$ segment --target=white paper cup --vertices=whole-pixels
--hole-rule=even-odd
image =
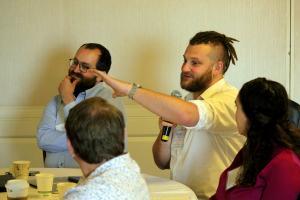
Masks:
[[[39,173],[41,174],[36,174],[37,187],[38,193],[39,193],[47,195],[52,193],[53,180],[54,176],[53,174],[49,173]]]
[[[62,183],[57,183],[57,188],[59,196],[59,199],[63,199],[63,197],[66,192],[67,191],[72,188],[76,186],[76,183],[68,182],[60,182]]]
[[[19,199],[26,200],[28,196],[28,193],[29,185],[27,181],[22,179],[17,179],[13,180],[10,180],[6,183],[5,188],[6,186],[7,196],[8,200]]]
[[[28,180],[29,171],[30,163],[32,162],[25,160],[16,160],[18,161],[13,161],[11,171],[13,175],[14,175],[16,179],[21,179]]]

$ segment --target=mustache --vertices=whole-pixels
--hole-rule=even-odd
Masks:
[[[69,71],[69,76],[75,79],[77,79],[82,80],[83,78],[82,74],[71,71],[70,73]]]
[[[188,72],[183,73],[185,72],[181,72],[181,73],[180,77],[183,78],[187,76],[188,77],[193,77],[193,74]]]

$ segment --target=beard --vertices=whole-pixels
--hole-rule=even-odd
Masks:
[[[83,74],[72,72],[74,71],[69,71],[69,76],[71,76],[71,79],[72,83],[75,79],[79,80],[79,81],[75,87],[73,95],[76,97],[78,96],[78,94],[91,88],[94,87],[97,81],[96,82],[96,77],[90,78],[86,78],[81,75]]]
[[[211,70],[207,70],[204,74],[199,77],[198,77],[193,74],[189,72],[183,73],[182,71],[181,76],[181,83],[180,81],[181,88],[186,90],[190,92],[204,92],[210,85],[212,81],[212,70],[210,69]],[[187,79],[187,77],[192,80],[189,81],[185,81],[184,79]]]

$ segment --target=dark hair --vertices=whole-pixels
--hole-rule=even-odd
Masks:
[[[99,57],[98,61],[96,65],[96,68],[101,71],[105,71],[107,73],[109,72],[111,65],[111,57],[110,53],[107,48],[100,44],[94,43],[88,43],[84,44],[79,48],[92,49],[90,50],[97,49],[101,52],[101,56],[100,54]]]
[[[225,74],[225,73],[229,67],[231,61],[235,66],[235,61],[238,60],[236,52],[232,44],[233,44],[234,41],[240,42],[239,41],[235,39],[219,33],[214,31],[208,31],[204,32],[200,32],[196,34],[192,39],[191,37],[189,44],[192,45],[206,44],[210,44],[215,46],[220,45],[223,47],[223,56],[222,60],[224,64],[223,74]]]
[[[76,154],[84,161],[95,164],[115,157],[122,154],[124,150],[124,129],[125,127],[123,115],[117,108],[110,104],[105,100],[99,97],[94,97],[83,101],[70,110],[65,126],[68,138],[72,145]]]
[[[299,155],[300,153],[300,134],[299,130],[292,126],[288,119],[288,96],[284,86],[277,82],[263,78],[257,78],[244,84],[239,93],[238,100],[249,122],[249,128],[247,132],[247,139],[242,151],[243,151],[243,161],[241,173],[237,181],[238,185],[246,186],[250,186],[255,184],[256,177],[261,170],[268,164],[272,158],[272,156],[276,149],[281,147],[290,148]]]

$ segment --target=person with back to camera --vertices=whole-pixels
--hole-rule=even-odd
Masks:
[[[87,70],[90,69],[96,69],[108,73],[111,66],[111,55],[107,48],[106,48],[100,44],[94,43],[88,43],[82,45],[77,51],[74,58],[70,59],[68,75],[62,80],[58,87],[59,95],[55,96],[48,104],[45,109],[42,117],[37,129],[37,139],[39,147],[44,151],[45,155],[44,161],[45,167],[78,167],[77,163],[72,158],[67,151],[66,140],[66,136],[64,126],[65,120],[67,117],[70,109],[80,102],[86,99],[97,96],[101,97],[107,100],[118,108],[124,113],[124,107],[120,98],[112,99],[112,90],[103,81],[96,82],[96,76]],[[126,150],[127,138],[125,136],[125,152]]]
[[[81,183],[67,192],[64,197],[65,200],[149,200],[149,192],[145,181],[140,173],[140,169],[136,162],[130,157],[129,153],[124,153],[124,140],[125,124],[123,114],[117,108],[110,104],[105,100],[99,97],[93,97],[80,103],[71,109],[65,125],[67,136],[67,144],[69,152],[79,165],[85,178]]]
[[[290,123],[288,119],[288,97],[285,88],[280,84],[274,81],[263,78],[258,78],[244,84],[240,91],[236,100],[237,109],[236,114],[236,119],[239,133],[247,137],[246,143],[237,155],[229,168],[222,173],[217,191],[211,198],[213,200],[222,200],[226,199],[231,200],[295,200],[300,197],[300,130]]]
[[[221,172],[229,166],[236,154],[244,144],[245,137],[238,133],[234,116],[236,108],[234,103],[238,90],[225,81],[224,75],[232,61],[234,65],[237,57],[233,44],[237,40],[220,33],[213,31],[198,32],[190,41],[184,53],[183,57],[184,61],[181,67],[181,87],[190,92],[188,101],[142,88],[137,84],[132,84],[120,81],[106,74],[96,70],[93,70],[98,77],[112,87],[115,92],[115,96],[127,96],[159,116],[165,121],[170,122],[178,127],[175,131],[171,132],[170,139],[166,142],[161,140],[162,131],[158,136],[153,146],[153,153],[154,159],[159,168],[164,169],[171,169],[171,178],[188,186],[194,191],[199,199],[207,199],[215,192]]]

